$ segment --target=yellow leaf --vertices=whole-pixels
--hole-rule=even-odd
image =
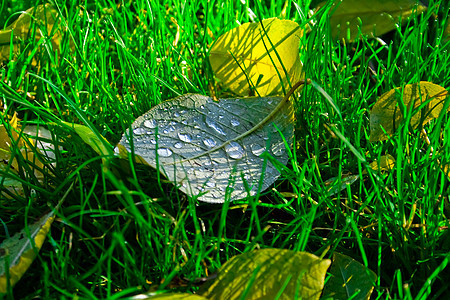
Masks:
[[[11,155],[10,148],[12,144],[12,142],[10,138],[10,134],[13,138],[15,142],[16,141],[19,147],[23,145],[23,141],[19,140],[19,136],[17,132],[16,133],[17,128],[18,130],[17,117],[15,113],[14,116],[10,119],[12,120],[7,121],[9,125],[13,130],[7,130],[5,126],[4,125],[0,125],[0,159],[8,161],[10,159]]]
[[[377,100],[370,113],[370,141],[379,141],[386,140],[388,136],[393,134],[404,118],[402,111],[398,104],[402,100],[405,106],[409,110],[412,104],[415,110],[422,105],[422,108],[412,116],[410,124],[413,129],[428,122],[433,118],[437,118],[442,110],[444,102],[447,96],[447,92],[443,87],[429,82],[422,81],[418,83],[406,85],[403,89],[403,94],[401,88],[396,88],[389,91],[384,94]]]
[[[18,135],[21,129],[18,123],[18,119],[15,114],[8,122],[9,126],[8,128],[3,125],[0,125],[0,160],[4,160],[7,164],[12,157],[11,150],[11,146],[16,145],[17,148],[20,149],[20,153],[27,163],[28,162],[34,169],[34,174],[37,178],[42,179],[44,175],[41,171],[44,167],[44,164],[36,157],[35,153],[39,153],[39,149],[35,147],[35,141],[28,139],[24,134]],[[18,169],[19,166],[16,157],[11,163],[10,172]],[[0,163],[0,169],[5,169],[6,165]],[[13,140],[10,140],[12,136]]]
[[[18,43],[30,37],[34,37],[37,41],[43,37],[50,37],[54,50],[59,50],[59,46],[61,42],[64,31],[60,19],[59,12],[50,3],[45,5],[40,5],[29,9],[19,16],[19,18],[3,30],[0,30],[0,61],[5,61],[10,59],[11,36],[12,36],[13,50],[14,55],[18,53]],[[36,23],[36,33],[32,32],[34,23]],[[72,50],[74,47],[72,40],[70,40]]]
[[[251,89],[255,86],[258,96],[281,95],[283,91],[282,86],[287,90],[289,89],[288,77],[292,85],[303,78],[302,67],[298,51],[300,38],[304,34],[296,22],[285,20],[280,20],[276,18],[270,18],[257,23],[246,23],[225,33],[218,38],[210,51],[209,59],[213,70],[217,78],[221,80],[222,84],[238,95],[247,96],[251,94]],[[287,73],[283,70],[283,66]]]
[[[83,125],[65,122],[61,122],[64,124],[72,128],[83,140],[87,144],[95,151],[100,155],[107,156],[112,153],[112,147],[109,143],[104,137],[99,134],[94,133],[89,127]]]
[[[323,260],[312,254],[308,253],[282,249],[264,249],[238,255],[233,257],[220,268],[216,280],[203,292],[198,293],[210,299],[243,299],[244,293],[247,293],[245,299],[249,300],[254,299],[275,299],[281,290],[282,292],[277,299],[319,299],[321,293],[324,285],[324,279],[328,268],[331,262],[328,258]]]
[[[383,157],[382,155],[378,161],[376,160],[369,164],[370,168],[374,170],[375,171],[387,171],[392,170],[395,165],[395,160],[393,156],[389,154],[388,154],[384,156]],[[365,174],[368,172],[365,170],[364,169],[363,174]]]
[[[408,17],[415,13],[419,14],[425,11],[426,7],[420,4],[420,2],[415,0],[399,0],[395,1],[389,0],[342,0],[340,1],[335,1],[330,10],[330,24],[332,37],[340,40],[344,39],[348,41],[354,41],[359,35],[359,30],[364,35],[371,37],[379,36],[396,28],[400,16],[403,24],[407,21]],[[319,7],[324,6],[327,2],[322,2]]]
[[[23,230],[12,237],[5,240],[0,246],[0,295],[6,293],[7,293],[7,279],[9,279],[9,283],[11,287],[16,284],[30,266],[36,256],[37,252],[41,248],[55,216],[53,211],[43,216],[43,217],[37,222],[29,226],[27,231]],[[28,230],[30,236],[26,235]],[[7,265],[9,269],[5,269]]]

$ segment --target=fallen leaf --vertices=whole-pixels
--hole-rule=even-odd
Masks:
[[[347,185],[351,185],[359,179],[359,175],[345,175],[347,176],[342,176],[340,180],[341,180],[340,185],[334,184],[334,183],[338,181],[338,177],[333,177],[329,179],[324,182],[325,186],[330,186],[327,190],[327,196],[331,196],[338,193],[347,188]]]
[[[409,110],[413,104],[413,110],[422,106],[420,110],[413,115],[410,124],[413,130],[426,123],[432,119],[437,118],[443,109],[444,102],[447,96],[447,92],[443,87],[429,82],[421,81],[420,83],[410,84],[406,85],[403,89],[399,88],[392,89],[381,96],[374,105],[370,113],[370,141],[380,141],[385,140],[394,133],[404,119],[402,109],[398,106],[399,101],[403,101],[404,105]]]
[[[0,245],[0,296],[3,294],[8,293],[8,286],[13,287],[20,279],[30,266],[37,255],[43,244],[53,222],[55,218],[55,212],[59,209],[73,187],[74,183],[72,183],[53,210],[43,216],[36,222],[12,236],[3,241]]]
[[[418,15],[427,10],[427,6],[422,5],[416,0],[398,0],[394,1],[376,0],[342,0],[340,1],[334,1],[333,5],[330,9],[330,18],[331,34],[333,38],[340,40],[352,41],[359,37],[360,33],[373,38],[395,29],[401,17],[402,24],[406,23],[409,17],[414,14]],[[323,7],[328,2],[322,2],[318,7]]]
[[[376,160],[369,164],[369,167],[373,170],[377,172],[389,171],[393,169],[395,165],[395,160],[393,156],[389,154],[388,154],[384,156],[381,156],[379,160]],[[365,171],[364,169],[363,174],[367,174],[367,173],[366,169]]]
[[[16,147],[20,150],[20,154],[24,159],[34,170],[34,175],[39,179],[43,179],[44,176],[42,172],[44,165],[42,161],[36,157],[36,153],[38,153],[39,149],[35,147],[34,141],[27,138],[23,133],[19,134],[21,131],[16,114],[9,121],[5,120],[8,124],[8,126],[0,125],[0,160],[3,160],[5,164],[0,164],[0,170],[4,170],[13,171],[18,169],[19,165],[16,157],[13,157],[11,151],[11,147]],[[8,168],[8,164],[10,164],[11,168]],[[9,161],[13,158],[12,162]]]
[[[235,256],[225,263],[218,271],[217,279],[209,286],[205,286],[204,290],[199,291],[199,294],[210,299],[243,299],[243,294],[247,300],[256,299],[319,299],[323,288],[326,272],[331,262],[329,259],[322,259],[310,253],[281,249],[262,249]]]
[[[105,156],[109,156],[112,152],[112,147],[109,143],[104,137],[100,135],[95,133],[92,129],[86,126],[73,123],[61,122],[66,125],[72,129],[82,138],[85,143],[91,147],[96,152],[100,155]]]
[[[213,70],[217,78],[221,80],[222,84],[238,95],[247,96],[252,94],[252,89],[256,87],[257,95],[263,97],[269,95],[283,95],[283,85],[288,91],[289,87],[288,77],[292,85],[305,77],[302,71],[302,65],[299,55],[299,42],[303,32],[297,23],[287,20],[280,20],[276,18],[270,18],[257,23],[247,23],[231,30],[220,36],[215,42],[209,53],[209,59]]]
[[[151,166],[157,169],[189,196],[198,195],[198,200],[214,203],[221,203],[227,200],[235,200],[254,195],[270,186],[280,174],[273,164],[261,155],[266,151],[281,163],[286,164],[288,156],[283,139],[278,130],[282,133],[288,145],[292,143],[294,127],[293,122],[293,106],[291,102],[279,97],[232,99],[222,99],[218,102],[209,97],[195,94],[188,94],[160,104],[139,118],[133,123],[131,132],[125,133],[119,144],[129,152],[133,151]]]
[[[14,55],[18,53],[18,43],[30,37],[34,37],[37,41],[44,37],[49,37],[54,50],[58,50],[61,42],[64,31],[60,19],[59,13],[53,5],[48,3],[46,4],[31,8],[21,14],[17,20],[3,30],[0,30],[0,61],[5,61],[10,59],[11,36],[12,37],[13,51]],[[73,50],[74,47],[72,41],[70,45]],[[35,27],[35,33],[32,32]]]
[[[23,230],[11,237],[3,241],[0,247],[0,294],[4,294],[7,293],[7,280],[9,277],[9,283],[11,287],[15,285],[27,270],[31,264],[42,246],[47,234],[55,217],[54,210],[44,216],[37,222],[29,226],[27,230]],[[28,237],[27,231],[30,233]]]
[[[348,256],[335,252],[333,255],[333,262],[330,269],[331,277],[326,284],[323,293],[323,299],[330,298],[337,300],[342,300],[351,298],[356,300],[369,299],[374,287],[374,284],[377,278],[376,274],[372,271],[368,269],[363,265],[352,258]]]

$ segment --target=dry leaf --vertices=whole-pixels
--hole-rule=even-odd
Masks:
[[[330,10],[330,24],[332,37],[340,40],[344,39],[348,41],[353,41],[358,37],[360,30],[362,35],[366,35],[370,37],[376,37],[395,29],[400,17],[403,23],[407,22],[408,17],[415,13],[418,15],[427,10],[426,6],[421,5],[419,1],[413,0],[398,0],[394,1],[378,0],[342,0],[340,1],[334,1],[333,6]],[[319,8],[324,6],[326,2],[319,4]]]
[[[30,37],[34,37],[37,41],[43,37],[50,37],[50,40],[55,51],[59,50],[60,45],[64,31],[61,22],[59,14],[55,7],[48,3],[47,4],[34,7],[29,9],[19,16],[19,18],[3,30],[0,30],[0,61],[5,61],[10,59],[11,36],[12,36],[13,52],[16,56],[19,50],[18,45],[20,41],[25,40]],[[36,33],[31,32],[35,24]],[[71,48],[75,49],[71,39]]]
[[[402,100],[408,111],[413,103],[413,110],[424,104],[420,111],[414,114],[411,119],[410,125],[414,129],[426,123],[432,119],[437,118],[443,109],[448,109],[443,107],[448,92],[442,87],[430,82],[421,81],[420,83],[406,85],[403,89],[403,94],[401,88],[395,88],[384,94],[377,100],[370,113],[370,141],[380,141],[385,140],[394,133],[404,119],[402,110],[397,103]]]
[[[31,264],[42,246],[47,234],[54,219],[54,210],[41,218],[40,220],[33,224],[29,225],[28,230],[24,230],[5,240],[0,246],[0,295],[6,293],[7,293],[7,280],[9,277],[9,285],[14,286],[24,274]],[[29,232],[30,236],[27,235],[27,231]]]
[[[228,261],[220,268],[216,279],[209,287],[205,287],[206,291],[199,291],[199,294],[210,299],[243,299],[244,292],[247,292],[245,299],[319,299],[323,288],[326,272],[331,262],[329,259],[322,259],[310,253],[281,249],[262,249],[235,256]]]

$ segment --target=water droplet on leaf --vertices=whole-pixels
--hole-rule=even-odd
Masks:
[[[264,147],[257,143],[255,143],[250,146],[252,152],[255,156],[259,156],[265,151],[265,147]]]
[[[208,117],[206,117],[205,121],[208,126],[213,129],[218,133],[222,135],[226,135],[226,133],[224,131],[215,121]]]
[[[170,149],[166,148],[159,148],[157,151],[158,155],[162,157],[167,157],[171,156],[173,152]]]
[[[207,147],[212,148],[217,144],[215,140],[211,138],[207,138],[203,140],[203,142]]]
[[[189,142],[188,143],[192,141],[192,138],[190,134],[188,133],[178,133],[178,138],[183,141],[185,142]]]
[[[243,157],[244,151],[242,147],[238,143],[233,141],[234,142],[231,142],[225,146],[225,150],[230,157],[234,159],[240,159]]]
[[[148,128],[152,128],[151,129],[158,127],[156,126],[158,125],[156,120],[152,119],[150,120],[145,120],[144,122],[144,126]]]

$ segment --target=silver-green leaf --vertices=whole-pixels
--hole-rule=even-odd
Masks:
[[[194,94],[187,94],[162,103],[147,112],[133,123],[131,130],[124,134],[119,144],[143,158],[151,166],[158,169],[182,191],[191,196],[198,196],[199,200],[212,203],[221,203],[251,196],[267,188],[276,180],[280,173],[263,153],[267,153],[281,163],[286,164],[288,157],[285,145],[285,141],[289,146],[292,142],[294,129],[293,120],[293,105],[285,99],[279,97],[223,99],[215,102],[211,97]]]

